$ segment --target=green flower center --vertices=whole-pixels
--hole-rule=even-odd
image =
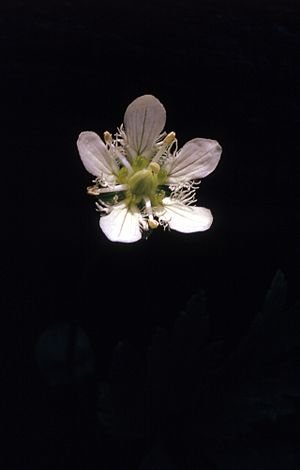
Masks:
[[[159,164],[155,162],[149,162],[149,160],[142,156],[137,156],[131,163],[133,171],[129,173],[128,169],[124,167],[120,169],[117,175],[117,180],[119,184],[128,184],[128,189],[126,192],[126,199],[128,206],[133,204],[138,206],[144,204],[144,199],[145,197],[150,199],[152,206],[160,205],[165,195],[165,191],[161,187],[166,183],[167,177],[166,171],[160,168]]]
[[[152,172],[152,171],[148,169],[144,169],[138,171],[131,176],[128,181],[129,186],[132,194],[137,197],[142,197],[147,196],[149,197],[154,194],[158,185],[157,182],[157,175]]]

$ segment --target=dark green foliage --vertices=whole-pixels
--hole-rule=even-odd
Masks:
[[[248,332],[233,351],[227,352],[226,341],[214,341],[203,292],[194,295],[188,303],[184,312],[180,313],[171,331],[159,328],[154,333],[148,350],[146,370],[136,352],[127,344],[117,345],[112,360],[110,382],[102,385],[99,403],[99,417],[109,433],[146,441],[150,444],[149,453],[139,470],[162,468],[199,468],[191,465],[201,464],[201,468],[243,468],[249,457],[254,469],[258,465],[255,452],[266,457],[268,443],[264,448],[256,440],[257,436],[274,435],[274,440],[292,421],[292,433],[299,417],[300,389],[300,370],[299,305],[284,309],[287,285],[283,272],[277,271],[260,312],[254,320]],[[236,463],[231,459],[233,445],[243,450],[236,452]],[[220,460],[228,467],[217,466]]]

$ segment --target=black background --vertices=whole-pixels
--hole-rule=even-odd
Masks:
[[[48,390],[36,364],[35,345],[42,332],[51,325],[76,320],[89,335],[94,353],[98,381],[107,377],[112,350],[119,340],[127,339],[143,356],[157,324],[169,329],[192,294],[204,287],[216,335],[227,334],[234,340],[245,332],[262,304],[265,293],[278,267],[285,273],[289,287],[289,303],[297,299],[299,254],[299,200],[297,194],[299,175],[299,140],[295,131],[299,114],[297,70],[299,3],[290,1],[166,1],[138,2],[122,1],[37,1],[1,3],[1,56],[3,159],[5,166],[2,179],[5,195],[3,211],[8,220],[3,230],[6,263],[4,278],[9,280],[8,307],[15,321],[12,331],[20,337],[16,347],[26,361],[19,385],[26,404],[19,409],[26,422],[27,451],[23,463],[12,468],[42,468],[39,455],[43,453],[43,439],[34,447],[38,427],[48,429],[49,421],[40,417],[48,413]],[[100,231],[93,201],[86,196],[85,189],[91,181],[78,156],[76,141],[81,130],[114,131],[121,124],[126,107],[135,97],[148,93],[156,95],[167,109],[166,131],[176,131],[180,146],[196,136],[217,139],[224,149],[217,170],[201,182],[197,203],[211,209],[215,220],[210,231],[190,235],[158,230],[147,240],[128,245],[110,243]],[[52,424],[54,431],[59,425],[58,417]]]

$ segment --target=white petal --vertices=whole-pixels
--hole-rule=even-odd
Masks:
[[[129,146],[128,151],[131,157],[135,157],[137,155],[142,155],[146,157],[151,157],[153,145],[165,126],[166,118],[166,112],[164,107],[157,98],[151,95],[143,95],[132,102],[127,108],[124,117],[124,124]]]
[[[167,182],[171,184],[177,183],[183,181],[189,181],[195,179],[200,179],[211,173],[216,167],[220,159],[222,149],[218,142],[214,140],[198,138],[195,138],[185,144],[175,157],[172,157],[167,161],[165,166],[169,176]]]
[[[140,223],[141,215],[137,209],[134,211],[129,210],[127,206],[123,202],[114,206],[111,212],[107,215],[100,218],[100,226],[106,236],[110,240],[114,242],[118,242],[129,243],[137,241],[142,238],[141,237]]]
[[[163,208],[156,212],[156,216],[164,218],[168,223],[170,228],[185,233],[189,233],[201,231],[204,231],[210,228],[213,218],[210,210],[202,207],[186,205],[179,201],[173,200],[168,197],[163,199]]]
[[[110,182],[115,181],[115,177],[112,173],[118,171],[116,163],[110,155],[104,143],[99,136],[95,133],[90,131],[80,133],[77,143],[80,156],[84,166],[88,172],[95,176],[103,176]]]

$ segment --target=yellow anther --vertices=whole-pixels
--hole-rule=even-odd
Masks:
[[[151,229],[155,229],[159,226],[159,222],[153,219],[149,219],[148,222],[148,224]]]
[[[151,162],[149,165],[149,169],[151,169],[155,174],[159,173],[160,169],[160,165],[156,162]]]
[[[104,140],[106,144],[111,144],[112,142],[112,134],[110,132],[106,131],[104,133]]]
[[[175,140],[176,136],[175,132],[171,131],[173,132],[171,132],[165,137],[164,142],[167,145],[169,145]]]

